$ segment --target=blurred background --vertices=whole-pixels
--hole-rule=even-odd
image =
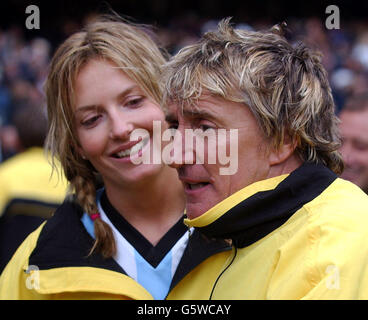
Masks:
[[[17,130],[13,122],[18,110],[25,104],[43,104],[43,85],[50,59],[56,47],[69,35],[78,30],[98,13],[107,13],[112,10],[139,23],[152,24],[156,29],[160,43],[172,54],[178,51],[181,47],[196,41],[201,34],[210,29],[215,27],[219,19],[229,16],[233,16],[233,22],[240,28],[260,30],[286,20],[290,31],[291,41],[301,39],[323,52],[323,62],[328,72],[336,104],[337,113],[342,108],[348,96],[366,91],[368,80],[368,2],[340,1],[277,1],[261,0],[255,1],[183,0],[141,0],[77,1],[73,0],[37,1],[14,0],[0,2],[0,107],[0,162],[18,153],[22,148],[17,135]],[[37,5],[40,12],[40,28],[30,30],[26,28],[25,22],[28,16],[25,12],[28,5]],[[326,13],[327,5],[338,5],[340,16],[340,29],[327,29],[325,23],[330,14]]]

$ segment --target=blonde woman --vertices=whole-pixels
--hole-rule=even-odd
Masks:
[[[189,238],[187,227],[183,224],[184,202],[182,186],[175,170],[161,163],[135,164],[133,159],[153,152],[153,127],[156,120],[165,127],[164,115],[159,105],[162,93],[158,80],[165,59],[160,50],[143,27],[119,21],[101,20],[88,25],[84,30],[71,36],[57,50],[52,60],[46,86],[49,123],[47,146],[60,161],[73,192],[49,221],[29,236],[17,251],[0,278],[0,298],[11,299],[106,299],[164,299],[176,283],[205,259],[214,253],[228,249],[223,242],[206,242],[195,233]],[[140,141],[130,139],[135,129],[144,130],[150,134]]]

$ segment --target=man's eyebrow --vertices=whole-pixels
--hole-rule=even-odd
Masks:
[[[197,118],[212,119],[216,119],[216,116],[213,114],[205,110],[196,108],[193,108],[189,109],[184,109],[182,112],[182,114],[186,117]]]
[[[206,119],[211,121],[215,121],[218,120],[215,114],[212,113],[202,109],[196,108],[184,108],[177,112],[181,112],[182,115],[187,118],[202,119]],[[165,120],[170,123],[173,123],[178,122],[178,119],[175,112],[166,112],[165,115]]]

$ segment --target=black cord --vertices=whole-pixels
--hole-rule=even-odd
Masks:
[[[235,250],[234,255],[231,261],[228,265],[220,274],[217,278],[214,284],[210,295],[209,300],[212,300],[212,296],[215,288],[218,282],[218,281],[225,271],[228,269],[235,259],[237,254],[237,247],[234,247]]]

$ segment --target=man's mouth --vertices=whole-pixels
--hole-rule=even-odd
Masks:
[[[190,190],[196,190],[206,186],[210,184],[208,183],[202,182],[200,183],[185,183],[185,188],[186,188]]]
[[[178,169],[178,176],[183,184],[185,192],[193,194],[193,195],[198,193],[195,191],[201,191],[210,186],[214,184],[214,179],[207,174],[203,173],[203,169],[198,167],[194,165],[195,166],[187,166],[189,167],[184,166]]]
[[[149,137],[146,138],[135,144],[130,148],[124,150],[113,154],[113,157],[118,158],[122,158],[126,157],[133,156],[143,149],[147,144],[149,141]]]

